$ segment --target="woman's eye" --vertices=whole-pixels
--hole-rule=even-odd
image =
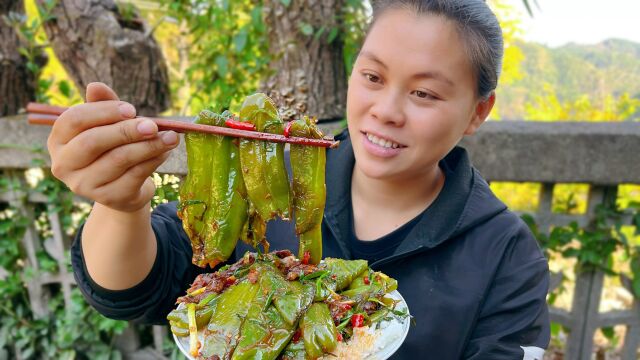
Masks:
[[[435,97],[428,93],[424,91],[418,90],[413,91],[413,93],[418,97],[424,99],[435,99]]]
[[[365,73],[364,75],[367,80],[371,82],[376,83],[380,82],[380,78],[376,75],[368,73]]]

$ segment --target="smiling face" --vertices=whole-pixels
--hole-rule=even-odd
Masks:
[[[493,104],[494,96],[486,101],[481,101],[476,92],[477,85],[470,61],[454,23],[442,17],[433,15],[416,15],[407,10],[393,9],[385,12],[373,25],[357,58],[349,82],[347,109],[348,126],[356,159],[356,171],[362,172],[366,177],[383,180],[405,179],[416,179],[426,177],[443,157],[454,147],[464,134],[472,134],[487,116]]]

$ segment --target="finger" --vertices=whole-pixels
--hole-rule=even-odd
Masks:
[[[72,170],[84,168],[108,151],[123,145],[157,137],[158,129],[156,123],[149,119],[141,118],[125,120],[113,124],[95,127],[82,132],[75,136],[64,146],[60,150],[58,155],[62,158],[69,159],[69,168]]]
[[[119,178],[96,189],[96,201],[106,206],[122,210],[129,211],[133,210],[147,203],[154,196],[155,186],[149,176],[169,157],[170,153],[166,152],[156,157],[149,159],[129,169]]]
[[[132,143],[120,146],[107,152],[86,168],[89,174],[94,174],[93,178],[95,182],[94,187],[99,187],[107,183],[112,182],[125,174],[129,169],[138,165],[148,160],[159,156],[177,146],[178,142],[178,138],[175,132],[169,131],[160,133],[154,139]]]
[[[86,102],[92,102],[112,100],[119,100],[117,94],[109,87],[105,84],[101,82],[92,82],[87,85],[86,92]]]
[[[125,102],[113,100],[82,104],[75,106],[62,113],[54,123],[49,138],[53,146],[65,144],[81,132],[93,127],[111,124],[127,119],[135,118],[135,108],[130,104]]]

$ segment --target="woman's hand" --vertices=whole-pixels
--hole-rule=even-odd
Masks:
[[[72,107],[63,113],[55,123],[47,142],[48,149],[51,156],[51,170],[53,175],[65,183],[74,193],[93,200],[112,209],[125,212],[133,212],[140,209],[148,203],[154,195],[155,187],[150,175],[168,158],[170,150],[176,147],[179,142],[177,134],[171,131],[159,132],[157,126],[151,119],[135,118],[136,110],[131,104],[119,100],[115,92],[103,83],[92,83],[87,86],[86,95],[86,103]]]

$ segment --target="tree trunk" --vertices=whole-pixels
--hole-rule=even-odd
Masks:
[[[112,87],[122,99],[133,104],[141,115],[159,114],[170,106],[170,94],[167,69],[163,55],[149,28],[141,19],[132,7],[123,5],[119,8],[113,0],[59,0],[52,11],[53,19],[45,22],[44,27],[55,53],[79,89],[85,89],[89,82],[100,81]]]
[[[24,15],[24,6],[22,0],[4,0],[0,2],[0,116],[12,115],[15,114],[29,102],[35,100],[36,90],[36,74],[28,70],[27,65],[27,58],[20,54],[18,49],[25,45],[20,39],[10,24],[6,21],[10,12],[18,14]]]
[[[339,25],[339,19],[345,0],[293,0],[287,6],[283,0],[264,0],[264,16],[269,35],[270,52],[272,59],[270,66],[274,73],[262,86],[262,90],[274,98],[281,107],[285,120],[297,118],[302,114],[314,115],[320,120],[342,119],[345,115],[346,93],[347,86],[343,53],[343,44],[339,35],[330,40],[331,35],[335,35]]]

